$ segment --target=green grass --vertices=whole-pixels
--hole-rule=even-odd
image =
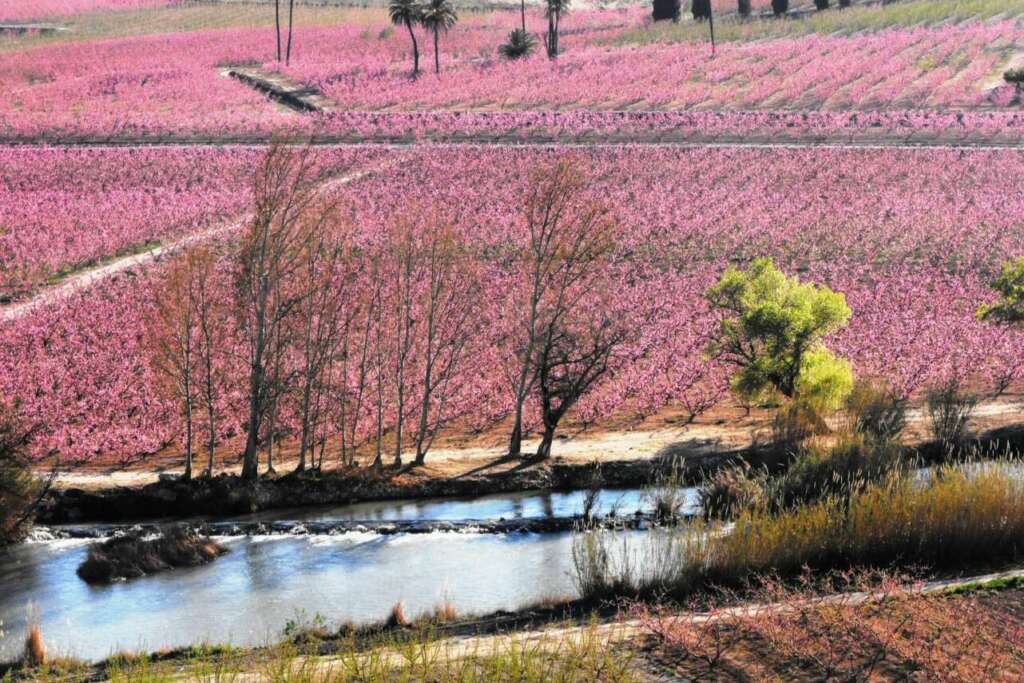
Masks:
[[[47,19],[42,21],[69,27],[69,31],[33,36],[0,36],[0,50],[20,50],[35,46],[133,36],[237,28],[272,28],[274,20],[273,4],[224,3],[218,4],[155,8],[136,10],[99,12]],[[297,5],[295,9],[295,24],[302,26],[363,25],[376,29],[388,23],[383,9]]]
[[[735,15],[719,17],[715,23],[716,39],[721,42],[744,42],[818,34],[839,34],[848,35],[860,32],[872,32],[891,28],[935,25],[949,21],[988,20],[998,16],[1020,18],[1024,13],[1024,0],[914,0],[881,6],[856,7],[840,11],[835,9],[796,19],[761,19],[741,20]],[[672,25],[664,22],[648,27],[640,27],[622,34],[611,42],[618,44],[640,44],[694,42],[708,42],[708,30],[706,25],[687,22]]]
[[[984,591],[995,591],[1024,588],[1024,576],[1012,576],[983,581],[972,582],[952,587],[943,592],[947,595],[957,595],[966,594]]]

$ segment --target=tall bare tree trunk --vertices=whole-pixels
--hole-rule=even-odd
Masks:
[[[282,57],[281,42],[280,13],[280,0],[275,0],[275,24],[276,46],[276,57],[278,62],[280,62]]]
[[[292,43],[293,14],[294,0],[289,0],[288,30],[286,56],[286,64],[290,64],[290,59]]]
[[[524,33],[526,32],[525,6],[525,0],[521,0],[521,28]]]
[[[186,398],[186,453],[184,479],[189,481],[192,477],[193,471],[193,402],[191,398]],[[186,392],[191,392],[190,381],[186,378]]]

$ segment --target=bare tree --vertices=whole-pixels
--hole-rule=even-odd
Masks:
[[[415,442],[415,465],[422,465],[438,431],[449,419],[448,402],[451,392],[451,380],[461,366],[466,346],[475,330],[480,292],[480,282],[474,259],[467,258],[467,248],[450,223],[435,213],[427,219],[421,247],[425,264],[426,289],[421,334],[423,342],[420,413]]]
[[[407,371],[409,366],[415,338],[414,330],[416,321],[415,303],[419,294],[418,289],[422,259],[418,248],[415,221],[407,217],[402,217],[394,223],[391,231],[388,251],[390,266],[393,324],[393,334],[392,359],[395,399],[394,434],[394,464],[399,468],[402,464],[403,434],[407,399]]]
[[[222,385],[225,380],[222,364],[223,348],[227,335],[225,310],[216,292],[216,256],[206,246],[197,246],[189,249],[194,285],[193,298],[194,314],[199,333],[196,347],[199,390],[198,404],[206,410],[208,437],[207,441],[208,459],[205,475],[210,478],[213,474],[217,436],[217,406]]]
[[[289,0],[288,13],[288,30],[286,52],[286,65],[290,63],[290,59],[292,47],[293,23],[294,0]]]
[[[158,390],[177,402],[180,408],[185,428],[185,448],[184,479],[192,478],[194,438],[194,411],[198,398],[199,387],[196,380],[198,360],[199,332],[196,315],[197,282],[195,252],[186,252],[172,261],[155,287],[153,304],[145,316],[145,344],[151,367],[158,379],[156,385]]]
[[[306,249],[300,274],[304,281],[305,297],[298,308],[301,336],[299,347],[300,366],[298,380],[300,432],[300,450],[297,471],[306,469],[307,456],[319,441],[322,450],[325,439],[322,416],[324,395],[328,388],[333,361],[342,334],[347,331],[348,323],[346,317],[348,309],[349,281],[342,268],[349,257],[349,236],[347,228],[339,225],[336,207],[328,206],[318,213],[318,225],[313,226],[313,239]]]
[[[277,400],[281,389],[280,366],[289,319],[305,296],[295,281],[311,238],[310,222],[302,217],[315,205],[315,182],[312,160],[307,150],[297,151],[276,144],[269,151],[257,171],[254,182],[255,211],[253,219],[241,242],[237,260],[236,285],[236,305],[239,330],[244,339],[248,365],[248,397],[247,438],[243,461],[243,478],[251,480],[258,476],[258,453],[261,433],[269,416],[275,417]]]
[[[514,401],[514,413],[508,453],[513,456],[521,455],[524,405],[538,378],[536,365],[538,346],[545,338],[545,330],[560,329],[564,318],[577,302],[579,296],[604,270],[619,227],[605,203],[587,198],[588,177],[578,164],[569,158],[538,168],[531,177],[524,208],[528,240],[521,262],[521,275],[526,296],[518,303],[524,319],[513,328],[511,342],[515,362],[509,377]]]
[[[280,8],[280,0],[274,0],[275,16],[276,55],[277,61],[280,62],[282,57],[281,42]]]
[[[359,444],[359,427],[362,422],[365,401],[367,396],[375,348],[371,343],[375,338],[375,320],[378,310],[374,308],[380,298],[379,259],[376,254],[371,254],[370,258],[360,261],[366,268],[368,280],[356,292],[343,325],[338,353],[340,357],[339,379],[336,384],[335,395],[337,402],[337,430],[340,436],[340,462],[344,467],[355,464],[355,453]]]

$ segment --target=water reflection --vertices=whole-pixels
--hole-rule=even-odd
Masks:
[[[583,513],[585,492],[580,491],[560,492],[542,491],[533,492],[498,494],[473,498],[443,498],[412,501],[384,501],[359,503],[343,506],[270,511],[232,518],[232,521],[246,522],[284,520],[313,521],[403,521],[426,520],[453,521],[463,520],[534,519],[548,517],[571,517]],[[599,495],[596,507],[597,514],[606,515],[613,512],[622,516],[650,509],[651,505],[643,489],[605,489]],[[686,505],[684,512],[693,512],[697,505],[696,489],[689,488],[684,490]]]

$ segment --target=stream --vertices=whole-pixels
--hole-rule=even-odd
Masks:
[[[208,566],[177,570],[107,586],[89,587],[74,574],[92,541],[85,539],[42,540],[23,544],[0,554],[0,622],[5,633],[0,640],[0,661],[20,655],[28,612],[40,625],[51,653],[96,660],[121,650],[150,650],[205,642],[255,645],[278,641],[288,620],[321,613],[329,624],[374,622],[384,619],[394,604],[401,600],[412,617],[448,600],[464,615],[516,609],[544,598],[574,596],[571,533],[477,533],[470,531],[437,531],[415,534],[354,531],[336,534],[230,536],[220,539],[232,551]],[[462,499],[374,502],[331,508],[268,512],[220,521],[253,522],[409,521],[527,519],[572,517],[582,512],[584,492],[530,492]],[[595,507],[600,514],[630,515],[650,508],[642,490],[603,490]],[[696,491],[687,488],[685,513],[696,507]],[[646,532],[622,531],[622,536],[643,537]]]

